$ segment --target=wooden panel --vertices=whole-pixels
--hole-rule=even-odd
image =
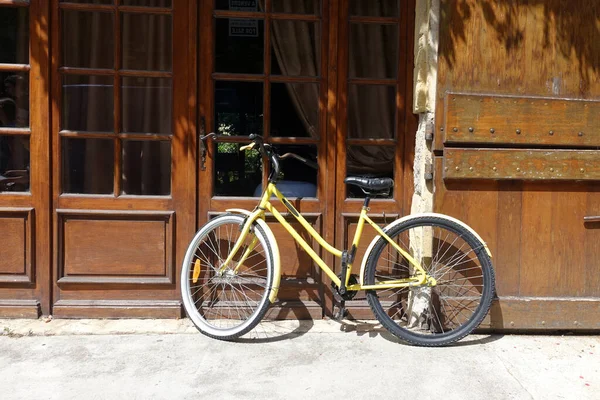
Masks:
[[[321,272],[312,259],[295,241],[291,235],[272,217],[267,217],[267,221],[277,240],[280,253],[282,276],[277,302],[273,305],[266,318],[271,319],[302,319],[323,318],[323,290],[321,282]],[[322,258],[324,253],[310,236],[292,216],[288,215],[286,219]],[[317,232],[322,233],[322,215],[318,213],[303,213],[303,215]],[[296,200],[294,205],[298,210],[300,206]]]
[[[96,318],[179,318],[181,315],[181,305],[179,301],[143,300],[131,300],[127,301],[121,300],[60,300],[53,305],[53,316],[59,318],[88,318],[92,315]]]
[[[434,188],[435,195],[434,204],[434,211],[446,214],[465,222],[477,232],[487,244],[493,255],[496,255],[500,247],[505,244],[498,242],[498,224],[502,217],[499,213],[499,183],[491,181],[444,181],[442,171],[442,157],[435,157],[434,162],[435,169],[434,175],[435,179]],[[511,259],[505,267],[514,269],[514,259]],[[510,234],[517,235],[521,227],[517,226]]]
[[[25,274],[26,253],[25,249],[26,243],[26,224],[23,218],[13,218],[2,216],[0,219],[0,231],[3,232],[3,239],[0,262],[0,274]]]
[[[155,283],[167,283],[172,282],[174,268],[172,246],[173,240],[172,213],[155,213],[89,212],[85,213],[74,211],[59,210],[60,271],[62,272],[58,283],[72,282],[86,283],[120,283],[151,282],[153,278],[161,278]]]
[[[277,240],[280,252],[282,273],[282,277],[294,277],[300,279],[310,279],[314,281],[316,270],[312,259],[295,241],[285,228],[278,223],[274,218],[268,216],[267,221]],[[296,230],[307,243],[317,250],[317,254],[323,256],[322,252],[317,249],[318,245],[315,245],[313,239],[297,221],[290,215],[287,219],[288,223]],[[320,215],[303,213],[303,216],[317,232],[322,232]]]
[[[349,314],[348,318],[355,319],[373,319],[374,317],[371,309],[366,300],[366,296],[364,292],[358,292],[353,300],[345,302]],[[363,231],[352,268],[352,273],[358,276],[360,273],[360,268],[367,249],[372,240],[377,236],[377,232],[370,226],[366,224]],[[344,249],[350,249],[352,245],[358,222],[359,214],[355,213],[342,213],[344,228],[342,233],[344,240]],[[369,213],[369,216],[381,227],[387,225],[401,216],[399,214],[391,213]],[[338,265],[338,273],[340,267]]]
[[[0,315],[4,318],[30,318],[34,319],[39,317],[41,313],[40,304],[37,300],[31,299],[16,299],[6,300],[0,299]]]
[[[539,96],[561,98],[600,99],[600,32],[597,27],[597,17],[600,13],[600,3],[596,0],[575,0],[567,2],[560,0],[529,0],[500,2],[493,0],[441,0],[440,18],[438,80],[438,97],[436,118],[439,134],[443,118],[443,98],[446,92],[489,93],[514,96]],[[442,150],[442,135],[436,135],[435,149]],[[542,122],[538,117],[531,116],[531,123]]]
[[[520,294],[527,296],[582,296],[585,284],[584,279],[586,266],[585,261],[586,232],[582,221],[586,211],[587,198],[586,187],[572,184],[548,185],[536,183],[524,185],[522,208],[522,219],[523,233],[521,244],[522,250],[520,281]],[[596,269],[593,265],[587,267]]]
[[[570,298],[566,299],[529,297],[502,297],[494,303],[489,313],[480,326],[479,331],[485,331],[490,329],[499,330],[533,330],[546,331],[550,330],[585,331],[598,331],[600,327],[600,319],[596,316],[600,315],[600,298]]]
[[[586,234],[585,247],[584,251],[586,268],[584,277],[585,287],[582,295],[600,297],[600,221],[598,222],[588,222],[584,223],[585,232]],[[600,187],[595,187],[588,191],[586,216],[600,216]]]
[[[447,148],[444,152],[444,179],[487,179],[504,180],[508,179],[525,180],[549,180],[554,181],[577,180],[600,180],[600,151],[588,150],[524,150],[502,149],[455,149]]]
[[[367,248],[377,233],[372,227],[367,224],[366,223],[363,229],[362,237],[357,250],[353,266],[353,273],[358,274]],[[343,213],[341,218],[344,218],[345,225],[344,236],[345,240],[344,249],[350,249],[352,245],[358,222],[359,214],[351,213]],[[393,214],[369,214],[372,220],[381,227],[384,227],[400,217],[400,215],[391,213]]]
[[[543,95],[590,98],[597,97],[600,92],[600,33],[597,28],[597,17],[600,13],[600,4],[595,0],[575,0],[567,2],[560,0],[529,0],[500,2],[493,0],[441,0],[440,41],[440,69],[443,86],[497,93]]]
[[[496,288],[498,292],[506,296],[516,295],[519,293],[522,252],[529,250],[521,245],[523,230],[521,229],[522,223],[522,183],[514,181],[498,182],[497,237],[498,244],[493,260],[496,274],[500,277],[496,282]]]
[[[0,283],[33,283],[32,251],[33,230],[32,223],[33,209],[0,209],[0,231],[3,235],[0,252]]]
[[[538,146],[560,146],[595,147],[600,145],[600,102],[579,100],[560,100],[545,98],[488,96],[459,94],[449,93],[446,98],[444,126],[445,130],[445,143],[481,143]]]
[[[444,181],[441,177],[441,157],[436,157],[435,190],[436,194],[434,210],[458,218],[473,227],[489,245],[493,255],[492,261],[496,272],[496,287],[499,296],[546,296],[550,298],[600,297],[600,279],[597,275],[600,257],[600,223],[584,223],[584,216],[600,212],[600,193],[595,184],[583,182],[520,182]]]

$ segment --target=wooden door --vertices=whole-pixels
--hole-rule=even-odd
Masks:
[[[437,127],[435,138],[435,210],[452,215],[472,225],[490,245],[497,277],[496,283],[498,297],[484,326],[496,329],[561,330],[600,330],[600,281],[598,271],[600,255],[600,197],[598,191],[600,152],[600,101],[600,47],[598,39],[597,19],[600,9],[598,2],[585,0],[566,2],[555,0],[544,1],[498,2],[488,0],[462,2],[442,1],[438,85]]]
[[[241,154],[237,151],[251,133],[261,134],[281,152],[292,151],[319,162],[318,172],[294,161],[284,163],[284,179],[279,185],[318,232],[341,248],[347,248],[347,236],[352,233],[362,202],[355,191],[347,192],[343,181],[347,173],[393,176],[398,184],[388,198],[374,201],[372,207],[381,222],[390,221],[408,210],[412,184],[412,160],[414,120],[409,112],[410,104],[413,2],[390,0],[371,2],[351,0],[310,0],[296,1],[274,0],[241,2],[217,0],[203,3],[200,10],[199,114],[202,132],[214,131],[227,136],[215,144],[209,143],[205,164],[200,157],[199,180],[199,224],[231,207],[253,208],[269,173],[257,168],[258,159],[255,153]],[[275,318],[295,318],[318,317],[331,313],[333,300],[328,280],[286,232],[276,224],[271,224],[279,243],[282,256],[283,279],[278,304],[272,309],[271,316]],[[331,266],[337,261],[317,247],[317,251]]]
[[[338,248],[348,249],[352,241],[365,195],[357,188],[344,185],[345,176],[389,177],[394,179],[395,185],[388,195],[373,199],[370,204],[370,214],[378,224],[385,225],[410,212],[413,189],[413,166],[416,126],[416,120],[412,110],[412,75],[414,15],[414,1],[401,0],[363,1],[350,0],[340,2],[338,56],[339,71],[337,76],[338,88],[336,143],[336,216],[336,243]],[[363,294],[359,294],[348,306],[352,317],[373,318]],[[353,272],[358,273],[365,250],[376,233],[370,228],[366,228],[355,258]]]
[[[260,159],[256,151],[239,152],[239,146],[248,143],[247,135],[254,133],[264,135],[265,141],[276,146],[281,153],[294,152],[318,162],[318,171],[295,161],[284,162],[282,166],[284,176],[279,186],[317,231],[333,241],[333,152],[329,142],[327,119],[328,77],[329,2],[316,0],[295,2],[276,0],[238,2],[226,0],[201,2],[199,25],[199,116],[201,133],[214,131],[222,135],[217,143],[209,142],[205,160],[199,155],[198,194],[199,224],[233,207],[251,209],[255,207],[270,171],[260,169]],[[273,318],[322,318],[325,301],[321,275],[308,255],[296,244],[288,233],[271,219],[270,224],[278,240],[282,259],[282,284],[279,293],[279,302],[272,307],[269,315]],[[279,204],[277,208],[282,212],[287,210]],[[292,224],[301,231],[299,223]]]
[[[49,313],[50,271],[49,174],[49,109],[48,40],[44,27],[48,25],[48,3],[42,0],[21,1],[1,0],[0,5],[0,230],[2,237],[0,248],[0,315],[10,317],[37,317],[40,312]]]
[[[74,2],[52,0],[52,99],[53,209],[54,229],[53,314],[60,317],[110,317],[127,316],[150,317],[177,317],[181,315],[178,272],[188,239],[194,230],[194,167],[189,145],[191,108],[188,101],[194,93],[188,82],[188,44],[191,40],[188,20],[195,6],[186,0],[129,0]]]

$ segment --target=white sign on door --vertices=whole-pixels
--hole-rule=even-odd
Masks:
[[[244,37],[259,37],[258,28],[258,21],[250,19],[229,19],[229,36]],[[258,7],[257,0],[229,0],[229,10],[234,11],[239,11],[254,12],[258,11]]]

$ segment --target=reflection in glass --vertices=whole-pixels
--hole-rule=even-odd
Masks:
[[[278,189],[287,197],[313,198],[317,197],[317,188],[318,170],[296,159],[291,158],[281,160],[279,181],[277,184]],[[273,146],[281,157],[286,153],[294,153],[316,164],[317,164],[317,147],[314,145],[277,145]],[[262,185],[255,189],[254,196],[259,197],[262,192]]]
[[[0,192],[28,192],[30,187],[30,179],[29,175],[30,165],[30,153],[29,136],[13,135],[0,135]],[[0,117],[2,112],[0,108]]]
[[[352,78],[371,78],[375,79],[396,78],[398,71],[398,25],[392,25],[368,24],[360,23],[350,23],[349,52],[349,76]]]
[[[272,0],[272,11],[282,13],[305,14],[313,14],[320,15],[321,2],[320,0]]]
[[[264,61],[264,21],[255,19],[234,19],[216,18],[215,68],[215,72],[236,73],[262,74]]]
[[[398,0],[379,0],[375,1],[371,0],[349,0],[349,5],[350,15],[355,16],[393,17],[398,17],[399,13],[399,7]]]
[[[172,17],[168,15],[136,14],[127,13],[121,13],[122,35],[122,68],[127,69],[138,70],[171,71],[172,67]]]
[[[320,76],[320,58],[321,45],[320,24],[315,22],[284,20],[274,20],[272,23],[272,60],[271,62],[272,74],[276,75],[297,76]]]
[[[319,126],[319,84],[315,83],[299,83],[295,84],[281,83],[271,83],[271,135],[281,137],[301,137],[318,138],[319,134],[318,130]]]
[[[113,13],[105,12],[94,12],[84,11],[62,10],[62,35],[61,39],[62,49],[62,58],[63,66],[71,67],[92,68],[103,68],[114,69],[114,17]]]
[[[172,5],[172,0],[121,0],[120,4],[128,6],[135,6],[156,7],[163,7],[170,8]]]
[[[244,12],[259,12],[264,10],[264,0],[216,0],[215,9],[218,10],[243,11]]]
[[[263,82],[256,82],[217,81],[215,84],[215,116],[217,129],[219,134],[235,136],[239,135],[246,136],[253,133],[262,134],[263,120]]]
[[[20,72],[4,71],[0,73],[0,127],[14,127],[21,128],[29,126],[29,77],[28,72]]]
[[[347,153],[347,176],[387,177],[394,178],[394,168],[395,146],[348,146]],[[359,187],[347,185],[347,197],[355,197],[362,198],[366,196]],[[393,187],[390,191],[389,195],[383,198],[393,198]]]
[[[388,139],[395,138],[396,92],[395,86],[375,85],[359,85],[349,84],[348,105],[348,136],[351,138],[358,138],[363,139],[367,138]]]
[[[123,170],[122,193],[128,195],[169,195],[171,191],[171,141],[142,141],[124,140],[122,143],[122,153]]]
[[[63,193],[91,194],[113,194],[114,161],[114,141],[101,139],[84,139],[62,138],[62,187]]]
[[[216,143],[216,152],[214,182],[214,196],[245,196],[250,197],[254,195],[256,189],[261,183],[262,178],[261,157],[257,150],[248,150],[240,153],[239,148],[244,144],[234,143],[221,143]]]
[[[62,92],[63,96],[61,129],[66,130],[79,131],[114,132],[114,112],[113,108],[114,89],[112,76],[94,76],[72,75],[64,75]]]
[[[172,86],[170,78],[153,78],[131,77],[122,77],[122,131],[132,133],[148,133],[171,134],[172,130]]]
[[[21,64],[29,64],[29,16],[27,7],[0,7],[0,63]]]

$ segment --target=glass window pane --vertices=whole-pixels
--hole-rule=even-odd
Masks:
[[[264,0],[216,0],[215,9],[220,10],[242,11],[251,12],[264,11]]]
[[[102,139],[84,139],[62,138],[62,189],[64,193],[91,194],[113,194],[114,163],[114,141]]]
[[[363,16],[386,17],[397,17],[399,14],[399,7],[398,0],[379,0],[375,1],[371,0],[349,0],[350,15],[355,16]]]
[[[348,146],[347,153],[347,176],[385,177],[394,178],[394,170],[395,146]],[[347,197],[351,198],[355,197],[364,199],[365,195],[360,188],[351,185],[347,185]],[[388,195],[382,198],[393,198],[393,187]]]
[[[11,135],[0,135],[0,192],[28,192],[30,187],[29,168],[30,170],[30,153],[29,136]]]
[[[319,138],[319,84],[313,83],[299,83],[295,84],[287,83],[271,83],[271,135],[281,137],[300,137]]]
[[[0,127],[17,127],[21,128],[29,126],[29,76],[28,72],[20,72],[4,71],[0,73]]]
[[[95,76],[73,75],[63,75],[63,97],[61,129],[66,130],[79,131],[114,132],[114,108],[113,104],[114,94],[114,81],[112,76]]]
[[[22,7],[0,7],[0,63],[8,63],[29,64],[29,19],[28,8]]]
[[[282,161],[280,167],[280,180],[277,184],[278,189],[287,197],[292,197],[313,198],[317,197],[317,188],[318,170],[296,159],[290,158]],[[275,148],[280,155],[290,152],[305,158],[310,161],[317,163],[317,146],[313,145],[276,145]],[[255,192],[255,196],[260,196],[262,192],[260,190]]]
[[[62,57],[63,65],[69,67],[94,68],[101,68],[114,69],[114,13],[100,12],[77,11],[69,10],[62,10],[62,35],[61,39],[62,47]]]
[[[123,165],[122,182],[122,193],[126,195],[169,195],[171,191],[171,141],[142,141],[124,140],[122,143],[122,161]]]
[[[170,78],[122,77],[122,131],[133,133],[148,133],[171,134],[172,130],[172,83]]]
[[[263,119],[263,86],[262,82],[249,82],[217,81],[215,84],[215,114],[216,126],[219,134],[236,136],[238,135],[245,136],[255,133],[262,135]]]
[[[170,8],[172,5],[172,0],[121,0],[121,5],[130,6],[135,6],[156,7],[163,7]]]
[[[348,137],[353,138],[365,139],[367,138],[390,139],[395,138],[396,116],[396,89],[394,86],[374,85],[359,85],[349,84],[348,103]]]
[[[168,15],[136,14],[127,13],[121,14],[122,34],[122,69],[142,70],[171,71],[172,67],[172,17]]]
[[[271,73],[275,75],[298,76],[320,76],[321,52],[321,45],[320,24],[315,22],[282,20],[277,20],[272,23]]]
[[[264,69],[264,21],[253,19],[234,19],[216,18],[216,25],[215,58],[215,72],[236,73],[262,74]]]
[[[349,76],[352,78],[372,78],[376,79],[389,78],[396,78],[398,66],[398,25],[365,24],[353,23],[350,25],[349,48]]]
[[[244,144],[234,143],[216,143],[216,153],[214,181],[214,196],[243,196],[250,197],[254,196],[257,190],[260,191],[262,176],[261,157],[257,150],[248,150],[240,153],[239,148]]]
[[[321,2],[320,0],[272,0],[272,11],[282,13],[307,14],[313,14],[320,15]]]

